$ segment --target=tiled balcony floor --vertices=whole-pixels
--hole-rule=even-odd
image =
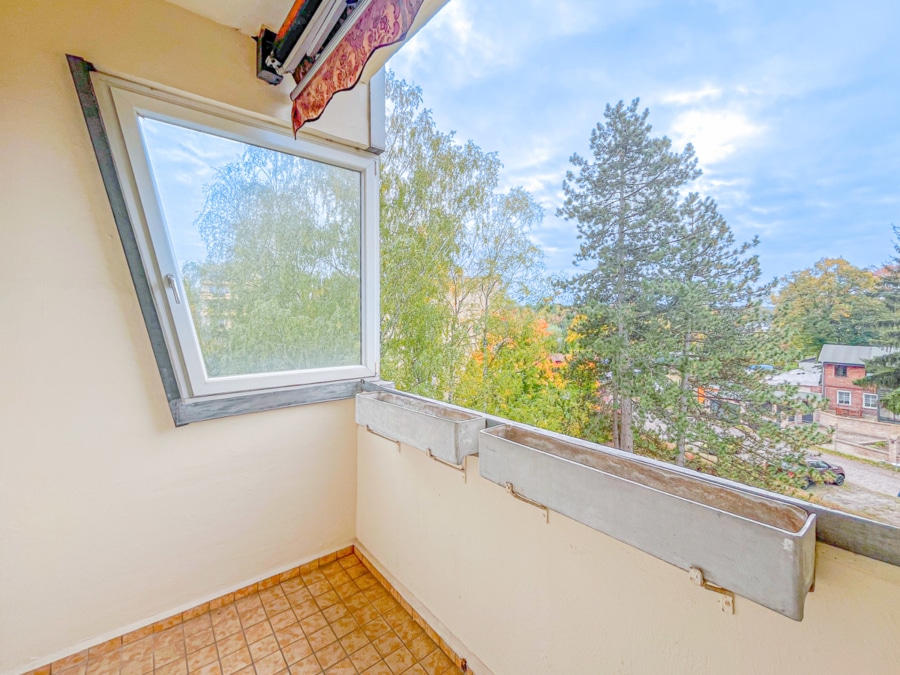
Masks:
[[[52,675],[188,675],[305,675],[309,674],[430,675],[461,672],[354,554],[334,561],[165,629],[138,631],[60,661],[51,665]]]

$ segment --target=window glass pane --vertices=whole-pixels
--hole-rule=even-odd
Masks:
[[[178,265],[208,375],[219,377],[361,364],[361,177],[358,172],[141,117],[140,126],[169,236]]]

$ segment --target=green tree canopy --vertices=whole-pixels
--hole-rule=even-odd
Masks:
[[[883,303],[877,296],[878,279],[872,271],[858,268],[842,258],[824,258],[810,268],[795,272],[782,279],[773,300],[775,307],[773,321],[776,326],[788,332],[791,346],[806,356],[816,356],[823,344],[867,345],[876,343],[879,331],[877,327],[884,311]]]

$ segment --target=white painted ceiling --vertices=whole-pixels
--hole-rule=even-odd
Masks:
[[[167,0],[168,2],[227,26],[238,29],[246,34],[255,36],[263,24],[274,30],[278,30],[292,6],[294,0]]]

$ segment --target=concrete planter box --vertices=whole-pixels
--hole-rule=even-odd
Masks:
[[[806,595],[814,580],[816,517],[800,508],[692,476],[683,470],[669,469],[615,450],[504,424],[479,433],[480,475],[503,486],[517,496],[560,513],[685,570],[699,567],[705,580],[798,621],[802,619]]]
[[[465,456],[476,453],[478,449],[478,432],[485,428],[486,422],[482,416],[453,408],[439,403],[401,394],[380,391],[357,394],[356,399],[356,423],[378,434],[428,452],[437,459],[455,465],[461,465]]]

